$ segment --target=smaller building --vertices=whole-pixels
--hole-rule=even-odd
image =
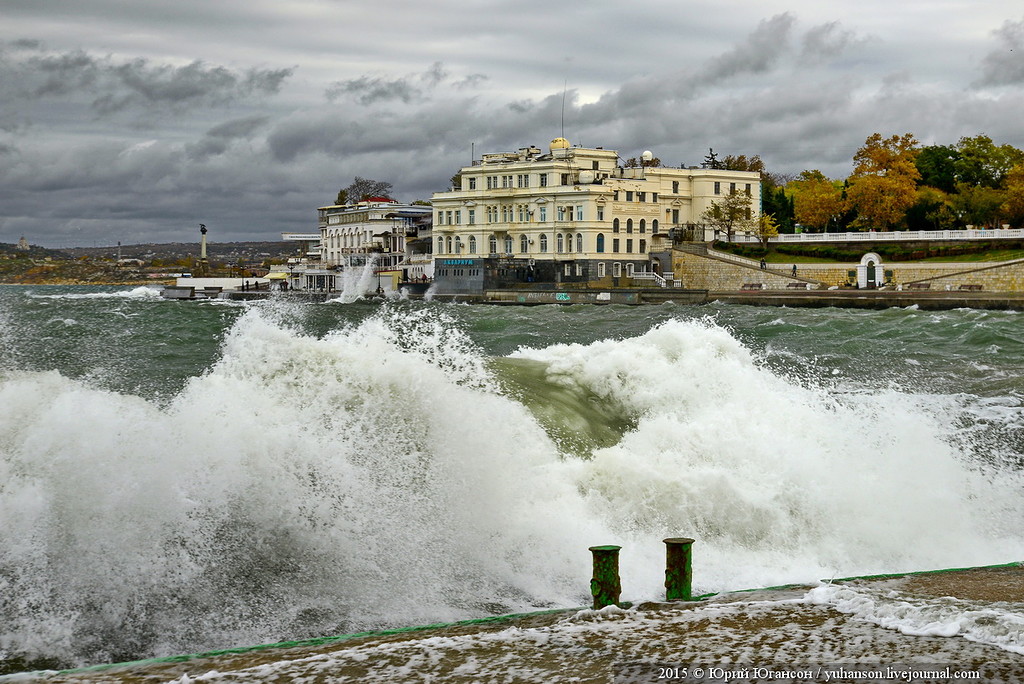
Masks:
[[[399,203],[389,198],[373,197],[353,204],[324,206],[318,209],[320,237],[320,259],[322,268],[331,268],[366,264],[371,258],[378,270],[393,270],[409,263],[407,242],[420,239],[420,234],[432,213],[429,206]]]

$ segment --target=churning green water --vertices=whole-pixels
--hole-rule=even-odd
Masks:
[[[63,665],[109,661],[582,603],[589,596],[589,545],[621,544],[623,592],[632,601],[663,592],[663,537],[696,537],[695,589],[711,591],[862,574],[1024,560],[1024,319],[1015,312],[757,308],[725,305],[511,307],[399,301],[311,303],[283,297],[254,303],[165,301],[150,288],[0,287],[0,660],[53,658]]]

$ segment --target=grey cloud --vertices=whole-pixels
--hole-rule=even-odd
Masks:
[[[729,51],[710,62],[704,80],[708,81],[731,77],[744,73],[763,73],[769,70],[788,49],[790,36],[796,20],[794,16],[787,12],[761,21],[756,29],[742,42]]]
[[[982,78],[974,85],[979,86],[1003,86],[1024,84],[1024,20],[1016,22],[1007,21],[998,29],[993,32],[997,39],[999,46],[986,55],[982,64]]]
[[[811,61],[832,58],[841,55],[851,46],[859,42],[854,32],[842,29],[839,22],[835,21],[813,27],[804,34],[802,41],[802,58]]]
[[[366,75],[332,84],[325,92],[325,97],[332,102],[346,95],[354,97],[357,102],[365,106],[396,100],[407,104],[426,100],[430,92],[449,80],[451,75],[441,61],[436,61],[423,72],[389,80],[384,78]],[[456,83],[456,87],[472,87],[487,77],[480,74],[473,74]]]
[[[449,74],[443,67],[442,62],[436,60],[420,77],[422,81],[426,83],[429,87],[433,87],[446,80]]]
[[[168,109],[177,111],[190,106],[218,106],[257,96],[275,95],[294,69],[248,69],[240,73],[221,66],[212,66],[198,60],[184,66],[154,63],[147,59],[119,62],[110,57],[98,57],[81,50],[52,54],[38,54],[43,50],[37,41],[20,41],[0,53],[0,80],[5,82],[0,91],[6,98],[30,101],[49,98],[81,95],[90,100],[92,109],[103,116],[137,107],[149,111]]]
[[[329,101],[334,101],[343,95],[354,95],[360,104],[367,105],[390,100],[399,100],[407,104],[421,98],[421,91],[409,83],[405,78],[388,81],[381,78],[371,78],[367,76],[345,81],[332,85],[326,92],[326,96]]]
[[[479,87],[484,81],[488,80],[489,77],[484,74],[477,73],[475,74],[471,74],[459,81],[453,83],[453,86],[458,89],[471,89]]]
[[[224,154],[237,139],[250,139],[270,121],[269,117],[263,116],[251,116],[225,122],[208,130],[200,140],[185,147],[187,153],[191,159],[202,160]]]

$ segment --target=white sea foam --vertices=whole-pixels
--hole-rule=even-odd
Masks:
[[[1024,615],[1019,604],[963,600],[952,597],[925,597],[909,595],[883,586],[853,586],[845,585],[823,585],[808,592],[806,599],[811,604],[827,605],[862,620],[912,636],[962,637],[968,640],[997,647],[1010,652],[1024,654]]]
[[[160,288],[145,286],[139,286],[128,290],[120,290],[104,292],[93,292],[87,293],[69,292],[53,294],[39,294],[32,291],[26,292],[26,296],[38,299],[70,300],[79,299],[122,299],[145,300],[161,300]]]
[[[772,584],[815,577],[956,565],[967,557],[979,564],[1024,558],[1024,542],[1011,526],[1024,521],[1024,507],[1015,493],[1021,485],[1020,473],[986,474],[950,444],[953,402],[889,390],[836,394],[824,389],[798,386],[759,367],[746,349],[723,329],[675,320],[632,339],[519,351],[521,357],[547,362],[550,376],[614,402],[637,424],[617,445],[597,451],[578,476],[595,516],[613,527],[624,544],[624,578],[639,595],[653,595],[661,588],[660,563],[653,540],[661,536],[695,536],[696,583],[712,590]]]
[[[581,605],[588,600],[591,544],[620,544],[624,599],[657,598],[663,594],[664,536],[694,536],[697,588],[714,590],[861,573],[998,562],[1024,557],[1019,474],[979,470],[945,440],[953,430],[946,404],[887,390],[839,396],[788,381],[762,368],[733,336],[712,324],[672,321],[631,339],[518,351],[517,356],[545,364],[550,380],[614,409],[631,427],[617,444],[595,450],[588,461],[564,453],[523,405],[501,394],[486,358],[437,307],[391,310],[318,339],[291,329],[271,305],[247,309],[226,337],[221,361],[165,406],[100,390],[53,373],[9,373],[0,380],[0,521],[5,532],[0,551],[0,650],[103,660],[197,650],[387,625],[406,625],[535,607]]]

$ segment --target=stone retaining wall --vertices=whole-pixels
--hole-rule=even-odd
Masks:
[[[765,290],[789,290],[789,283],[799,282],[810,283],[812,288],[844,287],[856,282],[857,263],[797,263],[797,277],[791,275],[792,264],[770,264],[767,270],[761,270],[756,261],[749,260],[749,266],[733,257],[729,259],[716,258],[713,251],[705,256],[686,251],[675,250],[673,254],[673,277],[682,281],[683,287],[716,291],[741,290],[745,284],[760,283]],[[982,291],[1003,292],[1024,292],[1024,259],[998,263],[987,262],[931,263],[883,262],[882,267],[890,286],[905,286],[911,283],[925,283],[930,290],[958,290],[962,286],[980,287]]]

